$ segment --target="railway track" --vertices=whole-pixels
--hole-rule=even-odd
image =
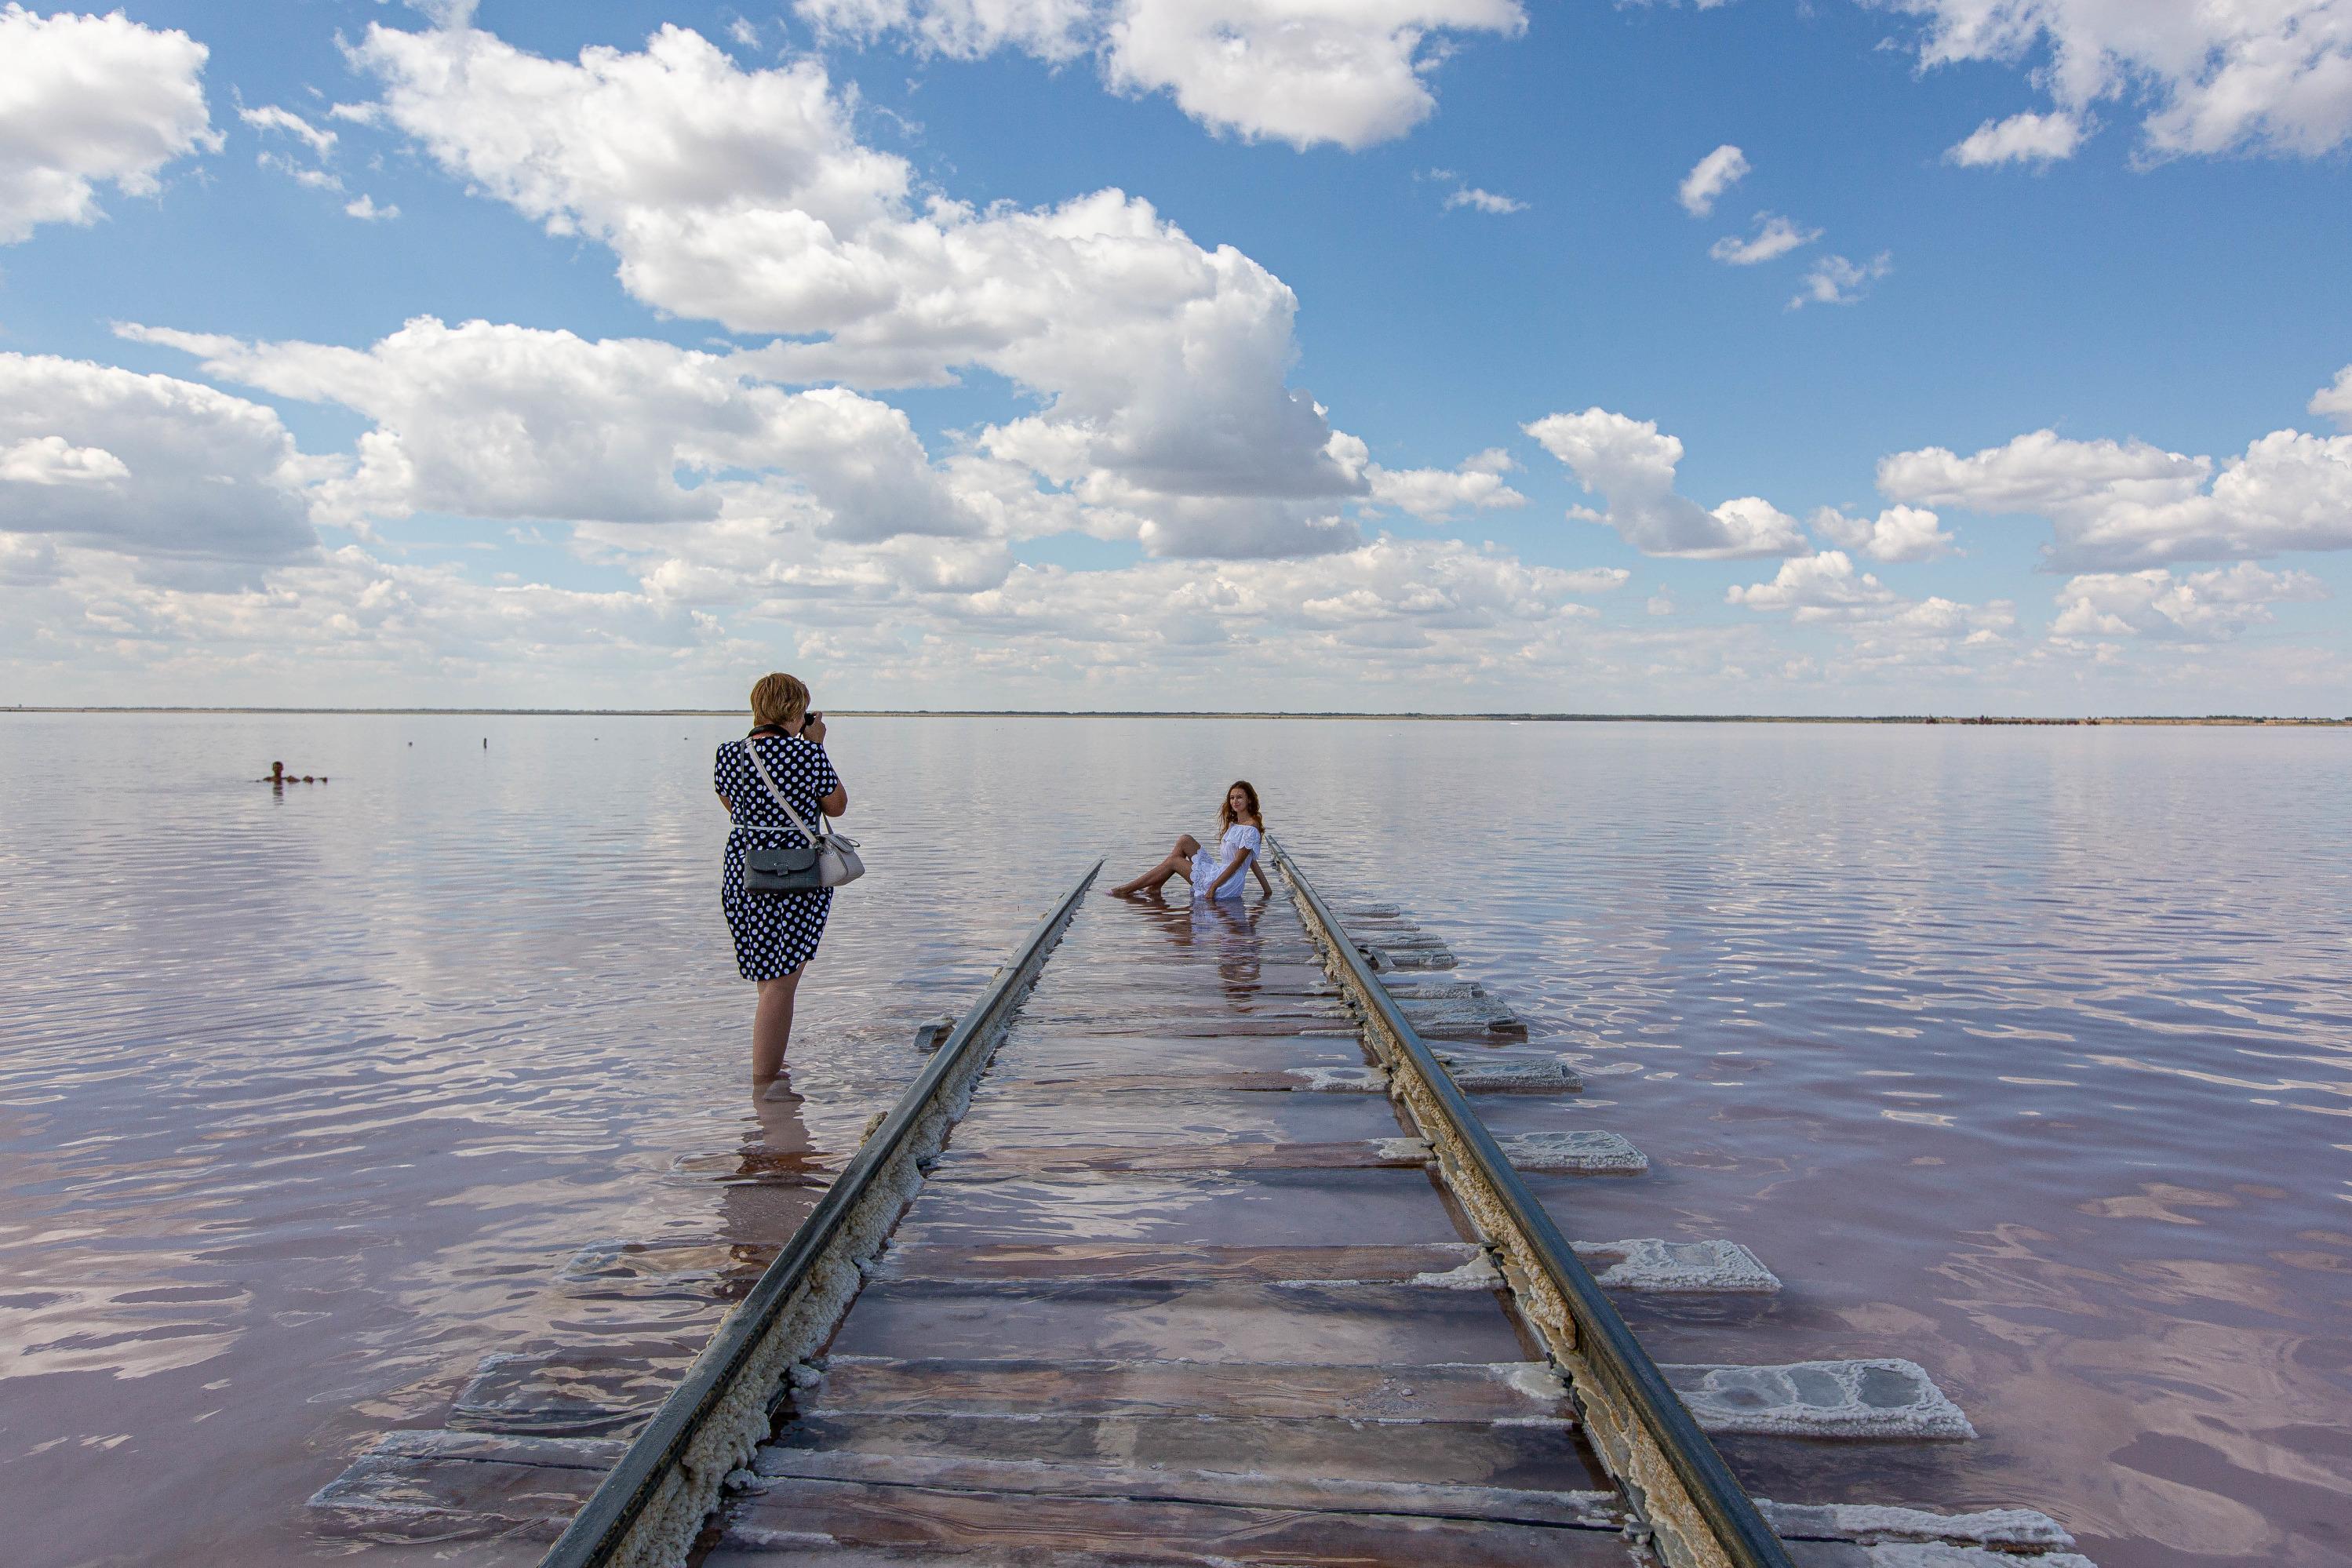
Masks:
[[[1946,1516],[1904,1508],[1805,1507],[1751,1500],[1716,1449],[1708,1430],[1958,1437],[1968,1424],[1908,1362],[1659,1367],[1618,1315],[1612,1291],[1742,1293],[1777,1289],[1769,1271],[1732,1240],[1571,1242],[1528,1185],[1638,1173],[1643,1156],[1617,1134],[1559,1130],[1540,1100],[1580,1088],[1559,1057],[1513,1043],[1525,1031],[1477,988],[1449,980],[1444,946],[1386,917],[1362,944],[1278,845],[1279,894],[1263,904],[1080,907],[1097,864],[1045,918],[966,1014],[634,1440],[398,1432],[314,1500],[362,1531],[404,1510],[458,1534],[472,1494],[490,1535],[560,1530],[543,1568],[973,1561],[1465,1565],[1658,1563],[1681,1568],[2084,1568],[2055,1524],[2024,1509]],[[1538,1127],[1497,1136],[1475,1104],[1508,1105]]]

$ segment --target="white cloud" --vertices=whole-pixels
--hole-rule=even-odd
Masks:
[[[1056,63],[1096,54],[1106,84],[1117,90],[1170,94],[1183,112],[1214,131],[1307,147],[1327,142],[1355,150],[1407,134],[1436,107],[1426,80],[1444,57],[1453,35],[1486,33],[1515,37],[1527,25],[1518,0],[798,0],[796,11],[829,37],[859,40],[900,33],[926,50],[970,59],[1009,47]]]
[[[1107,30],[1106,79],[1116,88],[1169,91],[1185,113],[1211,127],[1306,148],[1325,141],[1354,150],[1404,135],[1433,111],[1436,102],[1425,80],[1444,54],[1431,35],[1484,32],[1511,37],[1524,30],[1527,18],[1516,0],[1128,0]]]
[[[1832,544],[1843,549],[1858,551],[1876,560],[1889,563],[1928,560],[1952,552],[1954,537],[1941,529],[1935,512],[1903,505],[1884,509],[1875,519],[1850,517],[1833,508],[1822,508],[1812,518],[1813,530]]]
[[[2352,139],[2352,0],[1874,0],[1927,20],[1916,50],[1923,66],[1990,60],[2028,65],[2065,119],[2077,120],[2091,105],[2108,99],[2146,101],[2143,129],[2148,152],[2157,156],[2258,151],[2317,156]]]
[[[1497,214],[1514,214],[1527,210],[1528,204],[1499,193],[1475,187],[1461,186],[1448,195],[1443,204],[1447,211],[1466,206],[1484,213]]]
[[[2244,455],[2217,465],[2212,458],[2166,451],[2141,441],[2073,441],[2042,429],[1966,458],[1940,446],[1892,455],[1878,465],[1878,488],[1892,499],[1996,514],[2024,512],[2048,517],[2053,526],[2055,563],[2073,568],[2133,567],[2175,560],[2234,559],[2290,550],[2352,549],[2352,434],[2326,438],[2283,429],[2253,441]]]
[[[2208,643],[2233,639],[2250,624],[2270,621],[2272,603],[2322,601],[2330,596],[2318,580],[2303,571],[2273,572],[2249,562],[2177,577],[2164,569],[2074,576],[2055,596],[2061,611],[2050,628],[2053,638],[2061,640],[2132,635],[2164,642]]]
[[[1572,471],[1587,492],[1605,497],[1607,511],[1573,513],[1615,528],[1628,542],[1647,554],[1717,559],[1807,553],[1796,521],[1754,496],[1727,501],[1710,511],[1675,492],[1675,471],[1685,451],[1678,438],[1659,433],[1656,423],[1593,407],[1580,414],[1553,413],[1523,428]]]
[[[376,205],[371,194],[363,193],[357,199],[346,204],[343,209],[347,215],[364,221],[386,221],[399,217],[400,208],[395,204]]]
[[[1788,611],[1800,622],[1883,618],[1887,612],[1906,602],[1900,596],[1882,584],[1874,575],[1857,572],[1850,557],[1835,549],[1782,562],[1771,581],[1727,589],[1727,602],[1761,611]]]
[[[1750,172],[1751,167],[1740,147],[1724,143],[1697,162],[1678,186],[1677,198],[1686,212],[1696,218],[1710,215],[1717,199]]]
[[[1041,400],[1040,412],[980,432],[981,449],[1032,466],[1088,505],[1132,513],[1135,535],[1159,554],[1276,553],[1348,549],[1358,539],[1337,508],[1365,491],[1363,476],[1335,457],[1334,433],[1311,399],[1286,387],[1297,299],[1277,278],[1229,246],[1205,251],[1142,201],[1108,189],[1046,209],[977,211],[939,196],[917,206],[905,161],[859,145],[823,69],[811,60],[751,72],[695,33],[665,27],[638,53],[592,47],[575,64],[538,58],[478,31],[400,32],[375,26],[353,57],[387,83],[380,112],[452,170],[561,235],[587,234],[614,249],[624,287],[653,306],[744,331],[795,334],[747,358],[746,368],[779,380],[875,386],[942,382],[972,365],[1000,373]]]
[[[1822,235],[1820,229],[1803,229],[1788,217],[1761,211],[1756,216],[1758,229],[1755,235],[1744,240],[1736,236],[1723,236],[1709,248],[1709,256],[1717,262],[1736,266],[1750,266],[1770,261],[1817,240]]]
[[[2347,365],[2338,372],[2331,385],[2314,393],[2306,407],[2309,413],[2331,420],[2340,429],[2352,434],[2352,365]]]
[[[306,553],[315,544],[303,492],[320,466],[301,455],[274,411],[201,384],[63,358],[0,353],[0,532],[48,536],[64,542],[136,555],[143,570],[186,574],[206,562],[254,563],[287,560]]]
[[[1939,597],[1911,601],[1885,587],[1874,575],[1858,571],[1843,551],[1833,550],[1783,562],[1771,581],[1727,589],[1726,602],[1766,612],[1787,612],[1793,623],[1835,626],[1850,640],[1846,664],[1854,671],[1903,666],[1951,666],[1971,652],[1999,648],[2015,622],[2014,607],[2003,600],[1975,606]]]
[[[775,478],[804,489],[821,509],[820,531],[828,537],[873,542],[900,534],[961,535],[983,532],[982,517],[957,499],[899,409],[839,388],[793,392],[748,382],[732,358],[645,340],[585,340],[567,331],[419,318],[365,350],[297,342],[254,344],[138,327],[120,328],[125,336],[202,354],[208,372],[289,398],[337,403],[368,415],[375,426],[360,438],[356,470],[320,487],[320,503],[337,516],[384,517],[425,509],[485,518],[666,522],[718,517],[749,479]]]
[[[2075,115],[2061,112],[2045,114],[2021,112],[1999,121],[1986,120],[1973,133],[1947,151],[1947,160],[1966,168],[2023,162],[2048,163],[2071,158],[2080,147],[2084,129]]]
[[[868,41],[893,33],[907,35],[921,50],[963,59],[978,58],[1008,47],[1058,63],[1079,57],[1097,43],[1102,12],[1094,0],[795,0],[794,11],[829,40]]]
[[[0,450],[0,483],[47,486],[73,485],[110,485],[129,476],[129,469],[119,457],[100,447],[70,445],[62,436],[53,435],[23,438]]]
[[[89,224],[99,216],[95,186],[104,181],[131,195],[152,193],[163,166],[192,152],[218,150],[222,139],[211,127],[200,80],[208,50],[181,31],[150,29],[129,20],[119,11],[101,17],[62,13],[45,18],[12,2],[0,11],[0,245],[23,241],[40,223]]]
[[[262,132],[279,131],[291,135],[307,146],[315,157],[323,160],[331,155],[338,141],[337,133],[313,125],[300,116],[278,105],[238,109],[239,118],[247,124]]]
[[[1852,304],[1866,294],[1868,285],[1887,276],[1892,271],[1891,254],[1883,252],[1865,264],[1857,264],[1842,256],[1824,256],[1806,276],[1798,293],[1792,297],[1787,308],[1792,311],[1810,304]]]
[[[1388,470],[1372,464],[1365,468],[1372,500],[1381,505],[1393,507],[1430,522],[1444,521],[1464,508],[1494,509],[1525,506],[1527,497],[1505,483],[1503,476],[1517,465],[1500,447],[1474,455],[1454,470],[1430,469]]]

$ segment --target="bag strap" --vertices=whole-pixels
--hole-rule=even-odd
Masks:
[[[757,749],[756,737],[747,737],[745,743],[748,756],[767,791],[791,820],[795,828],[815,847],[824,835],[811,831],[776,783]]]

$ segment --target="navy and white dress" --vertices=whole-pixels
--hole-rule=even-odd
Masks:
[[[744,852],[752,843],[802,846],[809,841],[768,792],[746,749],[756,744],[768,772],[804,821],[814,827],[820,821],[821,800],[839,787],[839,780],[822,747],[795,736],[766,732],[721,745],[715,758],[714,787],[730,804],[734,823],[727,837],[721,895],[742,978],[757,981],[786,977],[816,954],[829,913],[834,889],[786,894],[749,894],[742,885]]]

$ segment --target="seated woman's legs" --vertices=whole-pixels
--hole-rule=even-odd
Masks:
[[[1148,888],[1156,890],[1163,885],[1171,875],[1185,877],[1189,881],[1192,858],[1201,848],[1199,841],[1189,833],[1179,838],[1169,855],[1145,873],[1111,890],[1115,895],[1125,896]]]

